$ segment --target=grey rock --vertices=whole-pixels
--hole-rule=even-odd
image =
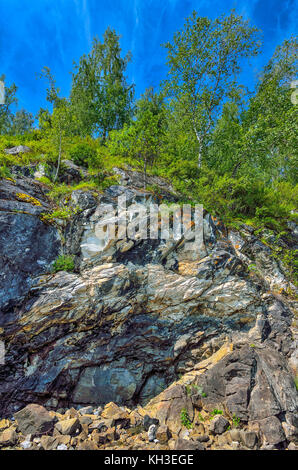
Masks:
[[[181,374],[191,372],[226,343],[234,343],[234,351],[195,379],[207,397],[193,395],[190,400],[181,384],[166,392],[167,415],[177,421],[184,406],[193,420],[193,406],[200,408],[202,404],[227,410],[231,416],[236,415],[243,423],[253,421],[257,430],[262,420],[274,416],[292,426],[286,419],[287,414],[295,414],[297,409],[297,392],[287,361],[294,352],[291,325],[293,315],[290,304],[267,290],[271,280],[251,277],[246,268],[254,255],[265,260],[266,270],[271,258],[262,244],[255,247],[256,239],[246,226],[229,238],[229,232],[219,221],[204,212],[202,247],[191,251],[188,243],[181,240],[119,240],[99,239],[96,235],[97,224],[106,223],[111,216],[105,209],[117,209],[117,196],[125,194],[130,204],[139,203],[145,205],[158,200],[157,196],[142,189],[140,176],[129,170],[119,174],[124,181],[104,192],[97,201],[90,192],[75,192],[72,205],[81,207],[64,230],[64,251],[75,256],[75,274],[63,272],[38,277],[35,281],[22,282],[23,294],[18,290],[10,297],[18,302],[1,310],[0,322],[4,329],[1,337],[8,345],[0,381],[1,415],[10,416],[13,410],[29,401],[46,403],[50,396],[57,398],[59,407],[90,405],[95,407],[113,401],[121,405],[146,404],[152,397],[166,389]],[[38,199],[46,210],[47,199],[43,193],[43,186],[23,178],[16,181],[21,190]],[[13,182],[5,182],[0,204],[15,203]],[[20,252],[21,264],[16,266],[19,277],[29,265],[35,277],[35,266]],[[52,255],[54,231],[53,238],[48,238],[44,250],[50,262]],[[26,232],[30,248],[36,241],[36,229]],[[9,237],[9,249],[13,259],[17,237]],[[268,272],[272,278],[281,279],[274,266]],[[0,270],[0,274],[12,271],[5,261]],[[37,207],[30,208],[32,218],[38,220]],[[12,275],[5,283],[6,289],[13,287]],[[130,213],[121,208],[116,220]],[[287,440],[291,435],[290,428],[283,431]],[[171,191],[165,181],[162,191]],[[6,208],[0,214],[12,214]],[[21,243],[27,248],[26,239]]]
[[[81,424],[79,419],[77,418],[70,418],[72,419],[68,419],[62,420],[60,421],[55,424],[55,429],[56,429],[63,435],[68,435],[73,436],[80,432],[81,428]]]
[[[62,451],[68,450],[68,448],[66,444],[60,444],[58,445],[56,450],[64,450]]]
[[[146,415],[145,414],[143,421],[143,425],[146,431],[148,431],[151,425],[153,425],[153,424],[157,426],[159,425],[159,420],[156,418],[151,418],[150,416]]]
[[[21,153],[27,153],[31,151],[31,149],[27,146],[23,145],[19,145],[8,149],[4,149],[4,151],[6,154],[13,155],[17,155]]]
[[[148,430],[148,438],[149,442],[154,442],[156,438],[156,436],[157,426],[155,424],[151,424]]]
[[[91,406],[85,406],[87,407],[83,407],[79,408],[79,412],[81,415],[88,414],[92,414],[93,412],[93,407]]]
[[[17,440],[17,435],[14,429],[11,429],[9,428],[0,433],[0,448],[2,447],[13,446],[16,444]]]
[[[297,452],[298,448],[298,445],[294,444],[296,443],[291,442],[288,446],[288,450],[296,450]]]
[[[260,427],[260,431],[262,435],[264,444],[267,445],[276,445],[285,442],[286,438],[280,421],[276,416],[272,416],[259,421]]]
[[[90,192],[92,191],[90,191],[77,190],[72,192],[71,197],[71,203],[75,208],[79,208],[80,210],[84,210],[92,208],[96,206],[98,202],[96,197]]]
[[[215,416],[211,422],[210,427],[210,432],[214,433],[215,434],[223,434],[227,429],[229,425],[229,421],[225,418],[223,416],[219,415],[220,416]]]
[[[232,441],[236,442],[240,442],[241,438],[240,435],[240,431],[237,429],[232,429],[229,431]]]
[[[35,404],[30,404],[23,409],[17,412],[14,416],[17,423],[18,430],[24,435],[32,434],[33,436],[37,435],[41,435],[52,431],[55,423],[56,419],[51,416],[45,408],[39,405]]]
[[[7,180],[0,180],[0,293],[0,323],[2,327],[7,321],[7,317],[1,315],[6,311],[21,300],[33,284],[34,277],[48,270],[51,263],[58,255],[60,247],[60,236],[55,227],[47,225],[40,220],[39,215],[48,210],[48,203],[38,184],[24,178],[13,183]]]
[[[179,437],[176,441],[175,443],[174,450],[205,450],[205,448],[203,444],[199,442],[196,442],[191,440],[187,440]]]
[[[256,432],[252,431],[247,431],[241,430],[240,433],[241,440],[244,445],[249,448],[252,449],[255,447],[258,441],[258,436]],[[237,439],[232,439],[235,440]]]

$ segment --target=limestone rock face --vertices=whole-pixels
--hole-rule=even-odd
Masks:
[[[186,437],[181,435],[181,409],[185,409],[191,421],[198,419],[197,412],[203,401],[207,407],[219,408],[220,404],[230,413],[252,426],[247,430],[261,436],[264,442],[275,446],[294,438],[297,397],[291,364],[295,362],[295,354],[292,306],[272,288],[277,285],[288,286],[281,268],[273,262],[267,249],[245,226],[241,232],[229,231],[215,218],[203,213],[203,243],[194,251],[183,237],[172,240],[131,238],[111,239],[107,236],[98,237],[98,231],[116,220],[119,224],[125,216],[132,220],[130,206],[136,203],[145,207],[160,200],[148,191],[142,190],[133,172],[119,171],[121,184],[110,187],[98,199],[90,192],[76,191],[69,202],[79,209],[64,231],[64,245],[66,252],[75,256],[76,273],[41,274],[44,266],[56,257],[59,247],[58,231],[53,227],[45,226],[38,218],[38,205],[28,214],[12,214],[5,208],[0,213],[10,224],[10,230],[0,227],[0,251],[4,253],[4,234],[8,244],[6,261],[0,267],[0,280],[5,288],[0,300],[5,307],[1,312],[1,338],[6,344],[5,363],[0,370],[0,416],[5,418],[28,403],[53,404],[52,409],[105,405],[112,401],[122,408],[123,429],[131,420],[123,407],[141,405],[146,408],[138,410],[140,419],[147,415],[161,424],[163,437],[173,435],[172,446],[181,448]],[[15,194],[15,184],[29,184],[25,177],[19,182],[2,182],[0,188],[0,209],[4,194]],[[8,276],[18,270],[22,287],[15,287]],[[251,273],[248,267],[252,262],[264,269],[264,275]],[[129,204],[115,212],[119,197],[124,195]],[[43,204],[47,204],[32,181],[36,192],[31,194]],[[246,437],[246,446],[256,445],[256,438]],[[193,448],[201,442],[198,436],[189,446]],[[26,256],[26,242],[33,251]],[[101,431],[92,423],[94,434]],[[171,189],[165,185],[162,189],[165,193]],[[15,249],[20,254],[12,260]],[[219,438],[223,442],[226,438],[224,432]],[[30,266],[30,277],[25,266]],[[133,421],[139,422],[135,413]]]

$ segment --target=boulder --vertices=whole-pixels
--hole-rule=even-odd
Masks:
[[[53,430],[54,425],[57,419],[50,415],[48,411],[43,407],[39,405],[35,404],[29,404],[23,409],[15,413],[14,417],[17,423],[18,430],[24,435],[32,434],[33,435],[41,435],[49,432]]]
[[[251,449],[253,449],[256,445],[258,441],[258,434],[254,431],[247,431],[241,430],[240,433],[240,437],[243,444],[247,447]],[[235,440],[237,439],[232,439]]]
[[[227,419],[220,415],[216,416],[215,416],[211,422],[209,429],[211,433],[218,434],[223,434],[227,429],[229,425],[229,421]]]
[[[171,433],[167,425],[162,425],[158,427],[156,433],[156,439],[162,444],[164,444],[168,442],[168,441],[171,437]]]
[[[59,422],[55,424],[55,428],[63,435],[75,435],[79,433],[82,427],[79,419],[77,418],[70,418],[72,419],[67,419],[60,421]]]
[[[201,450],[205,450],[205,448],[203,444],[199,442],[196,442],[189,440],[184,439],[180,437],[175,442],[174,450],[187,450],[192,451]]]
[[[8,428],[10,429],[6,429],[1,433],[0,434],[0,447],[6,447],[13,446],[16,444],[17,440],[17,435],[14,429],[12,429]]]
[[[27,153],[31,151],[31,149],[27,146],[23,145],[19,145],[19,146],[12,147],[7,149],[4,149],[4,152],[9,155],[18,155],[21,153]]]

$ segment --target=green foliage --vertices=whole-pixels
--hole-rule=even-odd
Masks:
[[[22,108],[21,110],[16,111],[16,112],[12,119],[12,123],[9,132],[10,135],[22,135],[27,134],[33,129],[34,119],[33,115]]]
[[[52,182],[48,177],[44,176],[36,179],[39,181],[39,182],[44,184],[50,187],[53,187],[53,183]]]
[[[130,123],[130,125],[125,124],[121,131],[115,131],[110,134],[110,138],[108,144],[109,149],[112,154],[118,154],[129,159],[143,170],[144,178],[144,188],[146,188],[147,182],[146,176],[147,176],[148,167],[152,167],[153,165],[160,157],[165,124],[165,110],[162,95],[154,94],[152,89],[149,89],[136,104],[136,109],[135,120]]]
[[[76,210],[69,208],[66,206],[64,207],[56,210],[50,213],[47,213],[41,214],[41,218],[43,221],[51,223],[56,221],[57,219],[60,220],[69,220],[76,212]]]
[[[78,190],[86,189],[87,190],[94,190],[98,189],[96,182],[92,181],[84,181],[76,185],[72,186],[71,186],[64,184],[58,184],[54,185],[52,189],[48,194],[49,198],[50,198],[57,202],[61,201],[65,196],[70,195],[73,191]]]
[[[192,424],[188,413],[185,407],[181,410],[180,417],[181,421],[181,425],[187,428],[187,429],[191,429],[192,428]]]
[[[216,409],[213,409],[210,415],[212,417],[209,419],[213,419],[216,415],[222,415],[223,413],[223,411],[215,408]]]
[[[183,28],[174,35],[173,40],[165,45],[168,53],[167,61],[169,73],[160,93],[156,93],[149,87],[137,102],[132,103],[134,88],[125,77],[130,53],[123,58],[117,33],[108,27],[102,42],[95,38],[90,54],[82,56],[74,70],[71,93],[68,98],[62,97],[50,69],[45,67],[40,75],[47,80],[46,98],[50,109],[40,109],[38,115],[39,129],[32,129],[32,116],[25,110],[15,111],[17,102],[15,84],[6,85],[6,104],[0,108],[0,178],[11,178],[10,167],[43,164],[47,176],[39,179],[50,188],[49,196],[62,207],[75,189],[102,191],[111,185],[119,183],[119,177],[113,174],[113,167],[140,169],[144,174],[144,188],[147,184],[147,174],[166,177],[179,195],[181,203],[201,203],[208,212],[219,217],[227,226],[239,230],[244,222],[254,228],[257,236],[271,249],[272,255],[293,283],[298,283],[296,251],[286,248],[292,246],[289,233],[288,220],[298,223],[297,148],[297,106],[292,103],[289,83],[297,78],[297,39],[289,38],[279,46],[261,73],[255,91],[248,95],[238,81],[241,61],[259,53],[259,31],[235,13],[213,19],[201,17],[195,12],[187,19]],[[78,185],[69,186],[57,183],[59,174],[63,168],[63,157],[88,168],[87,178]],[[32,151],[14,156],[5,154],[4,149],[26,144]],[[67,209],[60,207],[52,218],[68,219]],[[256,266],[252,264],[247,268],[251,275],[259,275]],[[147,188],[158,194],[161,188],[153,185]]]
[[[235,15],[233,10],[229,16],[222,16],[212,20],[206,17],[201,17],[194,11],[191,16],[187,18],[183,29],[174,34],[173,41],[165,44],[168,52],[167,63],[169,68],[168,79],[165,83],[165,89],[168,95],[172,98],[177,118],[180,122],[184,122],[185,132],[194,134],[197,140],[198,154],[198,164],[201,168],[203,154],[206,150],[210,133],[225,101],[240,94],[234,78],[240,73],[240,64],[242,59],[257,55],[259,48],[258,30],[250,25],[240,16]]]
[[[13,109],[17,104],[18,101],[16,96],[17,88],[13,82],[10,86],[5,85],[5,103],[0,106],[0,135],[9,134],[11,129],[14,117],[13,116]],[[1,75],[0,80],[5,83],[5,75]]]
[[[72,272],[74,269],[74,260],[73,256],[69,255],[60,255],[54,262],[52,267],[52,271],[56,273],[56,272],[63,271]]]
[[[235,428],[239,427],[240,423],[240,418],[238,417],[234,414],[233,413],[232,419],[233,427]]]
[[[104,35],[102,44],[96,37],[93,41],[92,50],[87,56],[83,55],[80,60],[73,73],[73,80],[71,94],[71,104],[75,114],[78,118],[78,126],[80,135],[87,135],[100,134],[104,142],[108,133],[113,129],[119,129],[130,119],[132,102],[134,91],[134,86],[127,84],[125,74],[126,68],[131,58],[129,52],[125,57],[121,57],[121,50],[119,42],[119,37],[114,30],[107,28]]]
[[[71,160],[76,164],[80,166],[91,167],[100,167],[101,163],[100,158],[97,153],[96,149],[91,145],[86,142],[82,142],[73,145],[70,149],[68,153]]]
[[[7,178],[11,179],[12,177],[11,172],[10,174],[9,168],[4,165],[2,166],[0,166],[0,178]]]

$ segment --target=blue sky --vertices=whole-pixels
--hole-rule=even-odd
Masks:
[[[109,25],[121,35],[121,46],[124,53],[131,49],[133,60],[128,69],[128,78],[136,84],[136,96],[140,95],[149,86],[157,87],[166,74],[165,58],[167,53],[160,45],[172,38],[174,32],[182,28],[185,19],[194,9],[202,16],[217,17],[233,8],[263,31],[263,45],[262,54],[245,66],[241,78],[242,83],[252,88],[258,72],[271,56],[276,46],[291,35],[297,33],[298,14],[298,0],[105,0],[0,0],[0,75],[5,73],[7,86],[14,81],[18,87],[19,108],[24,107],[35,115],[39,108],[46,106],[45,93],[45,82],[35,78],[44,66],[50,67],[64,96],[68,96],[71,82],[71,72],[73,61],[78,61],[81,55],[90,51],[93,35],[101,38],[105,30]]]

